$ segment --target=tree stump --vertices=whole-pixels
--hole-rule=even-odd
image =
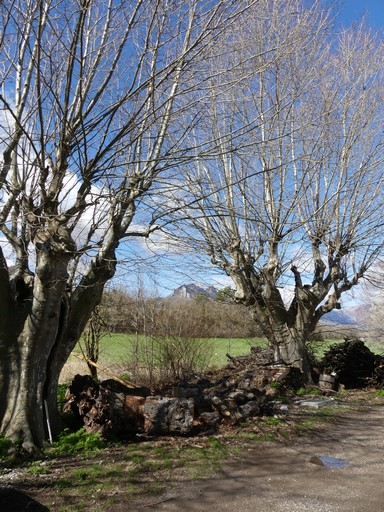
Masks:
[[[150,435],[186,435],[191,434],[193,428],[194,412],[194,403],[193,399],[185,399],[161,397],[148,397],[145,402],[144,407],[144,416],[145,420],[144,427],[144,432]]]

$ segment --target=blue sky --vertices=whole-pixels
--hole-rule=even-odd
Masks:
[[[137,287],[137,282],[142,280],[148,291],[153,291],[156,287],[156,292],[164,296],[169,295],[173,289],[184,283],[194,282],[202,286],[214,285],[219,288],[226,285],[232,285],[231,281],[208,264],[205,258],[185,254],[179,258],[174,254],[167,258],[160,261],[151,261],[151,252],[141,240],[137,244],[137,258],[129,258],[131,265],[123,265],[118,271],[120,281],[129,283],[128,288]],[[339,21],[345,25],[358,20],[364,15],[368,25],[384,31],[384,0],[339,0],[338,4],[339,8]],[[355,302],[353,297],[344,297],[343,303]],[[149,258],[142,264],[138,263],[144,254]],[[359,293],[357,288],[353,294],[357,293],[357,300]]]
[[[340,7],[340,17],[344,23],[348,23],[361,17],[361,15],[365,15],[368,23],[370,25],[377,28],[384,28],[384,0],[342,0]]]

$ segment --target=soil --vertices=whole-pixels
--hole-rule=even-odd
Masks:
[[[60,489],[55,483],[73,468],[86,468],[89,460],[70,457],[55,461],[50,467],[50,476],[32,475],[21,468],[4,471],[0,483],[6,491],[0,489],[0,510],[14,511],[75,510],[114,512],[175,511],[198,512],[202,511],[261,512],[382,512],[384,508],[384,489],[382,485],[382,477],[384,470],[384,408],[383,399],[366,403],[363,392],[359,407],[345,404],[345,409],[337,413],[334,418],[299,436],[280,437],[276,442],[248,442],[239,436],[235,442],[234,431],[221,434],[221,439],[237,447],[214,475],[207,478],[193,478],[182,469],[165,475],[161,492],[147,492],[135,499],[126,492],[127,486],[119,471],[115,471],[113,488],[109,494],[115,498],[109,500],[98,498],[97,491],[77,508],[73,495],[63,485]],[[117,448],[101,455],[100,463],[103,467],[108,462],[118,461],[123,452]],[[12,507],[7,505],[10,489],[14,489]],[[150,482],[144,478],[136,485],[147,485],[148,491]],[[174,439],[168,441],[174,443],[193,442]],[[300,422],[306,413],[300,411]],[[18,498],[20,502],[19,508],[15,508]],[[166,441],[158,440],[159,446]]]
[[[146,510],[200,512],[204,511],[281,512],[382,512],[384,508],[384,489],[382,483],[382,477],[384,470],[384,405],[352,412],[341,416],[336,423],[316,432],[308,438],[300,438],[289,444],[275,443],[266,443],[256,448],[249,448],[236,459],[225,465],[221,473],[208,481],[183,483],[171,489],[159,499],[129,508],[130,512]],[[321,464],[322,460],[340,462],[339,467],[327,467]],[[115,508],[114,512],[125,510]]]

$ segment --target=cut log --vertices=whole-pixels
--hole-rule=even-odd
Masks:
[[[319,378],[319,385],[320,389],[329,390],[334,390],[336,385],[336,377],[335,375],[321,374]]]
[[[144,405],[144,415],[145,419],[144,428],[144,432],[150,435],[191,435],[194,424],[194,403],[193,399],[186,399],[170,398],[157,396],[147,398]]]

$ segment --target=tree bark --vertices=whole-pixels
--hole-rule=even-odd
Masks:
[[[22,305],[15,298],[10,287],[3,287],[1,301],[5,309],[11,310],[12,300],[16,303],[16,310],[25,309],[24,314],[9,314],[10,321],[3,317],[0,324],[0,349],[2,357],[0,365],[1,398],[0,413],[0,432],[7,437],[21,444],[22,448],[29,453],[37,452],[47,444],[47,420],[49,420],[52,431],[57,433],[62,426],[57,405],[57,392],[60,373],[71,352],[75,346],[94,308],[100,302],[105,282],[115,274],[115,250],[117,242],[110,244],[108,251],[104,251],[103,257],[95,257],[88,270],[72,294],[67,291],[67,268],[75,246],[69,234],[65,238],[60,230],[60,245],[54,233],[39,245],[35,275],[28,282],[32,298]],[[6,280],[9,274],[5,263],[0,269],[0,279]],[[20,325],[19,329],[12,328],[12,325]]]
[[[260,313],[260,307],[257,305],[248,306],[252,318],[265,335],[274,354],[274,361],[284,363],[300,369],[303,373],[305,379],[308,383],[312,382],[312,377],[311,370],[305,345],[306,337],[306,333],[295,328],[289,327],[286,322],[279,320],[274,316],[270,314],[266,317],[262,317]]]
[[[67,300],[63,301],[62,308],[62,326],[58,334],[56,342],[52,348],[49,360],[49,369],[45,386],[47,403],[53,431],[60,432],[62,425],[57,404],[57,392],[60,374],[72,351],[75,347],[95,307],[100,303],[106,282],[114,276],[116,268],[116,263],[115,251],[118,245],[117,240],[109,246],[108,250],[103,252],[103,257],[99,256],[94,259],[87,272],[83,277],[76,289]]]

